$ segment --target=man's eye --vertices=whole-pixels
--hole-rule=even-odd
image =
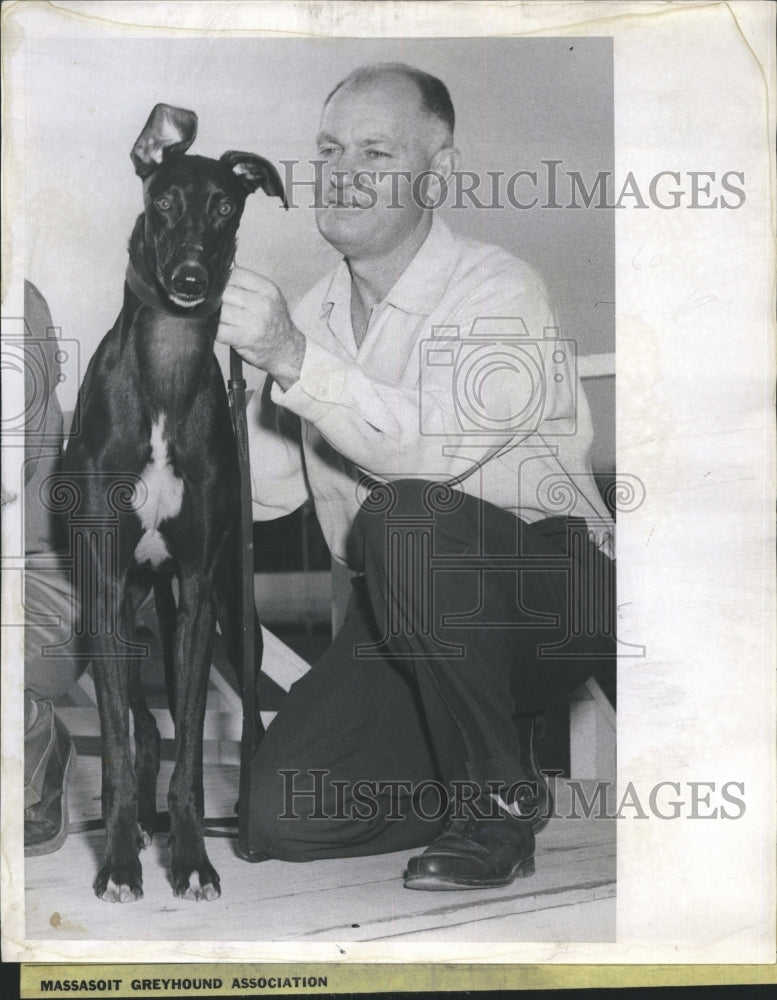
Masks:
[[[338,151],[336,147],[329,146],[327,147],[319,147],[319,155],[324,156],[322,157],[330,158],[336,155]]]
[[[366,158],[370,159],[389,158],[390,154],[384,151],[375,149],[372,149],[365,151]]]
[[[170,199],[164,196],[160,196],[155,200],[155,204],[158,209],[163,212],[169,211],[172,207],[172,203]]]
[[[219,206],[218,210],[220,215],[225,218],[230,216],[234,213],[235,208],[234,204],[228,201],[222,201]]]

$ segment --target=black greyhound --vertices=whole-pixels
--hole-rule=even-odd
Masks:
[[[214,899],[220,895],[219,877],[206,855],[201,826],[203,814],[202,745],[207,683],[217,620],[237,675],[242,656],[240,573],[240,512],[238,459],[223,377],[213,352],[221,298],[233,260],[237,230],[247,195],[258,188],[287,202],[276,168],[256,154],[230,151],[218,160],[184,154],[196,137],[197,117],[193,112],[157,104],[130,154],[137,174],[143,179],[144,209],[131,236],[123,306],[114,327],[101,342],[89,366],[79,393],[80,433],[72,438],[66,451],[65,472],[80,489],[79,518],[115,526],[110,533],[92,532],[77,585],[83,616],[92,624],[82,629],[93,666],[102,733],[102,800],[106,834],[106,857],[93,886],[103,900],[125,902],[143,895],[139,848],[149,843],[156,824],[156,782],[159,766],[159,733],[140,688],[139,646],[128,640],[137,606],[154,586],[164,653],[168,692],[176,731],[176,760],[168,794],[174,894],[189,899]],[[129,708],[134,718],[136,753],[133,767],[129,738]],[[178,578],[178,601],[173,598],[172,577]]]

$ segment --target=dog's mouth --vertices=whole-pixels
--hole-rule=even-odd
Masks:
[[[186,276],[180,273],[180,268],[175,268],[169,276],[161,268],[157,273],[157,280],[166,297],[174,306],[184,309],[193,309],[205,302],[208,296],[210,282],[203,273],[196,282],[187,280]]]
[[[178,292],[174,292],[167,290],[168,297],[173,304],[182,308],[193,308],[201,304],[206,300],[206,296],[201,294],[185,294]]]
[[[207,263],[203,262],[202,255],[172,258],[157,264],[156,273],[157,283],[170,304],[181,310],[190,311],[210,303],[217,305],[220,301],[229,276],[229,270],[234,254],[234,249],[227,258],[225,254],[210,254]]]

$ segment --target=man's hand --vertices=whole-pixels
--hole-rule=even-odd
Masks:
[[[284,391],[299,379],[306,343],[304,335],[292,324],[285,299],[279,289],[271,281],[248,269],[236,266],[226,287],[223,297],[217,340],[234,348],[245,361],[269,373]]]

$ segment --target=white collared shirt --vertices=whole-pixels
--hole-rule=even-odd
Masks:
[[[512,512],[527,522],[563,513],[584,518],[601,548],[612,555],[612,521],[592,477],[589,454],[593,434],[589,407],[575,369],[575,345],[560,335],[542,280],[529,266],[503,249],[453,234],[436,216],[426,240],[384,299],[373,308],[363,343],[357,348],[351,324],[351,275],[345,259],[303,298],[292,319],[308,340],[300,377],[285,393],[269,379],[251,401],[248,415],[255,520],[266,520],[292,512],[312,494],[321,528],[334,557],[346,563],[349,528],[365,495],[364,479],[424,478],[443,481],[461,475],[460,488]],[[288,412],[301,418],[301,450]]]

